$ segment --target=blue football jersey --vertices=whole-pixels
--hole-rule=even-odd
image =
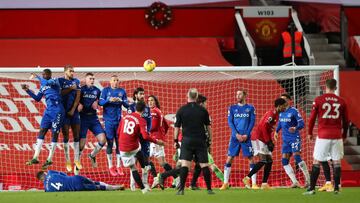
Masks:
[[[145,118],[147,125],[147,131],[150,132],[152,125],[152,118],[150,108],[147,106],[146,106],[144,111],[141,116],[144,118]],[[130,114],[136,111],[135,109],[136,105],[136,103],[135,102],[130,105],[129,106],[127,113]]]
[[[76,97],[76,93],[79,89],[80,91],[80,81],[76,78],[68,79],[70,80],[63,78],[65,77],[62,77],[58,79],[60,84],[61,89],[65,89],[69,88],[75,84],[77,88],[74,90],[67,94],[62,96],[64,108],[65,108],[65,111],[70,111],[74,103]]]
[[[99,104],[104,107],[103,108],[103,119],[107,122],[113,122],[118,123],[121,119],[122,113],[121,115],[122,107],[123,106],[128,109],[128,104],[126,92],[124,89],[120,88],[112,89],[111,87],[107,87],[102,90],[100,97]],[[120,98],[121,100],[122,101],[114,102],[110,102],[110,97]]]
[[[27,93],[35,100],[39,102],[44,95],[47,106],[47,110],[51,110],[52,106],[56,105],[62,102],[62,100],[60,90],[60,85],[58,79],[51,79],[47,80],[42,78],[42,77],[37,76],[37,78],[40,82],[40,89],[37,95],[35,95],[32,91],[28,90],[27,89]]]
[[[55,171],[49,170],[44,180],[44,184],[45,192],[52,192],[71,191],[77,191],[81,190],[82,186],[82,182],[77,180],[74,176],[69,176],[66,174],[62,172]]]
[[[237,133],[242,135],[246,134],[250,139],[252,129],[253,129],[255,122],[255,108],[253,105],[249,104],[239,105],[241,104],[236,104],[231,106],[230,106],[228,110],[228,124],[232,131],[232,136],[236,136]]]
[[[279,122],[277,127],[276,132],[279,132],[282,128],[282,135],[283,139],[287,139],[287,138],[291,139],[296,138],[300,138],[300,136],[299,131],[304,128],[304,121],[301,116],[297,109],[293,107],[289,107],[289,108],[279,114]],[[290,133],[289,130],[290,127],[296,127],[296,131],[294,133]]]
[[[101,92],[96,86],[89,87],[85,85],[81,87],[81,95],[80,102],[83,106],[83,110],[79,113],[82,115],[96,115],[97,113],[97,111],[96,110],[92,108],[92,104],[96,101],[99,100]]]

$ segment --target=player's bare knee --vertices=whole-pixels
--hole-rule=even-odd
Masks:
[[[210,165],[207,163],[199,163],[199,164],[201,168],[208,167]]]
[[[98,140],[98,142],[102,143],[100,144],[105,144],[106,142],[106,138],[104,133],[102,133],[96,136]]]

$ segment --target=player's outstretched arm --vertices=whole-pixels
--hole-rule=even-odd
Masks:
[[[39,102],[43,96],[43,94],[40,90],[39,92],[36,96],[29,88],[28,90],[28,86],[23,84],[22,87],[22,89],[24,89],[28,95],[32,97],[35,101]]]

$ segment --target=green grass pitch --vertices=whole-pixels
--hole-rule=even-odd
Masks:
[[[56,193],[34,192],[0,192],[0,203],[39,203],[43,202],[52,203],[62,202],[81,203],[98,203],[102,202],[117,203],[170,203],[174,203],[178,202],[185,203],[209,203],[213,202],[222,203],[235,203],[239,202],[248,203],[254,202],[269,203],[304,203],[308,202],[341,203],[343,202],[350,203],[360,202],[360,188],[343,188],[340,194],[336,195],[332,193],[322,192],[317,192],[316,195],[308,196],[301,195],[306,190],[302,189],[277,189],[268,191],[239,189],[233,189],[224,191],[214,190],[216,194],[214,195],[207,195],[206,190],[194,191],[186,190],[184,196],[179,196],[175,195],[176,191],[173,189],[168,189],[164,191],[158,190],[157,189],[147,194],[143,195],[140,190],[133,192],[129,190],[123,191],[107,191],[85,192],[70,192]]]

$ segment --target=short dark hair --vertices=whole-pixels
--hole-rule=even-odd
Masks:
[[[330,89],[331,90],[335,90],[337,86],[337,82],[336,79],[327,79],[326,82],[326,87]]]
[[[282,98],[277,98],[274,102],[274,106],[277,107],[281,105],[284,105],[286,102],[286,100]]]
[[[154,99],[155,103],[155,105],[159,110],[160,108],[160,103],[158,99],[155,95],[151,95],[150,94],[149,99],[150,97]]]
[[[116,75],[112,75],[111,78],[114,77],[119,77]]]
[[[91,72],[87,72],[89,73],[86,73],[85,77],[89,76],[93,76],[95,75]]]
[[[239,89],[236,91],[241,91],[246,97],[247,95],[247,91],[244,89]]]
[[[281,97],[285,97],[290,100],[291,100],[291,96],[287,93],[283,93],[282,95],[281,93]]]
[[[52,74],[52,71],[49,69],[44,69],[43,72],[47,74]]]
[[[143,112],[145,109],[146,105],[144,101],[138,101],[136,104],[135,108],[137,112]]]
[[[136,96],[134,95],[137,95],[139,92],[144,91],[144,88],[140,87],[138,87],[134,90],[133,95],[133,100],[135,101],[136,100]]]
[[[200,104],[206,102],[207,99],[204,95],[200,94],[199,94],[197,99],[196,102],[198,104]]]
[[[39,181],[44,174],[45,176],[45,172],[44,171],[40,171],[36,173],[36,177]]]
[[[66,71],[70,68],[72,68],[74,67],[70,64],[66,64],[64,67],[64,71]]]

